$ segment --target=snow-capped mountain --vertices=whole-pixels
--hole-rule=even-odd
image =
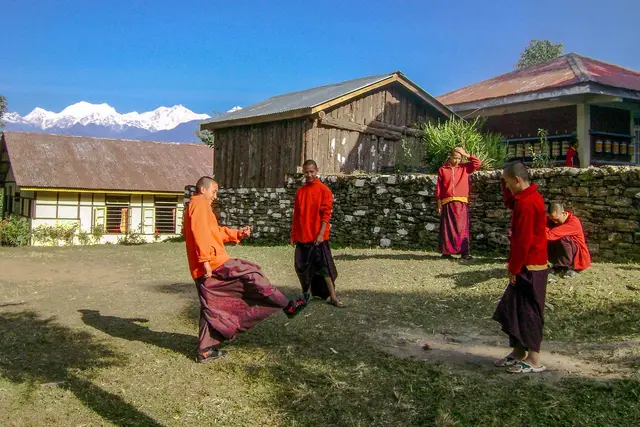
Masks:
[[[195,131],[199,129],[199,122],[211,117],[209,115],[195,113],[181,105],[170,107],[160,107],[155,110],[141,113],[133,112],[121,114],[108,104],[93,104],[82,101],[67,107],[58,113],[45,110],[38,107],[23,117],[14,112],[6,113],[3,118],[6,130],[69,134],[85,136],[130,139],[148,139],[158,141],[187,142],[198,142]],[[236,111],[242,107],[236,106],[230,111]]]
[[[123,114],[118,113],[115,109],[107,104],[93,104],[82,101],[67,107],[59,113],[48,111],[38,107],[22,118],[16,113],[8,113],[5,117],[5,122],[11,124],[27,124],[45,130],[52,128],[66,129],[78,125],[92,125],[112,127],[116,130],[119,128],[132,127],[143,129],[154,132],[173,129],[180,124],[210,118],[208,114],[197,114],[181,105],[177,105],[170,108],[166,107],[160,107],[153,111],[140,113],[134,112]]]

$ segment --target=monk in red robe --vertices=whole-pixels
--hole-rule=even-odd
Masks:
[[[296,316],[307,304],[303,296],[295,300],[290,300],[270,283],[258,265],[242,259],[233,259],[227,254],[224,244],[230,242],[239,242],[250,235],[250,227],[244,227],[238,230],[220,227],[211,207],[212,200],[217,199],[218,185],[211,177],[201,177],[196,184],[196,194],[192,196],[185,208],[183,230],[189,267],[197,288],[201,305],[199,327],[199,343],[198,360],[203,363],[226,356],[226,352],[218,348],[223,341],[234,339],[238,333],[244,332],[277,311],[283,310],[288,317]]]
[[[568,148],[565,159],[565,166],[568,167],[572,167],[579,168],[580,166],[579,157],[577,152],[577,148],[578,146],[577,142],[573,142],[569,148]]]
[[[584,231],[580,220],[571,211],[567,211],[561,203],[550,203],[548,211],[548,219],[546,231],[546,235],[548,242],[548,250],[549,260],[552,265],[554,274],[567,278],[573,277],[576,273],[586,269],[591,265],[591,256],[585,240]]]
[[[338,300],[335,290],[335,281],[337,277],[337,272],[329,245],[330,227],[330,222],[333,205],[333,196],[329,188],[321,182],[317,175],[318,169],[315,160],[305,160],[302,168],[305,179],[304,185],[297,190],[295,198],[293,220],[291,234],[291,243],[296,244],[295,257],[295,267],[303,292],[308,300],[313,296],[324,299],[334,306],[343,309],[346,305]]]
[[[452,258],[452,254],[460,254],[462,259],[471,259],[470,253],[469,212],[468,204],[469,194],[469,175],[480,168],[482,162],[477,158],[469,154],[461,147],[457,147],[450,151],[448,162],[439,168],[436,189],[437,211],[441,218],[440,224],[439,243],[441,253],[443,258]],[[467,163],[461,163],[463,157],[469,158]]]
[[[508,263],[508,272],[509,282],[492,318],[501,324],[502,329],[508,336],[513,351],[503,358],[494,362],[495,367],[508,367],[510,373],[534,373],[546,371],[546,367],[540,363],[540,350],[542,339],[548,270],[547,266],[546,213],[544,201],[535,184],[530,183],[528,171],[524,164],[518,162],[507,165],[503,172],[503,194],[506,206],[512,210],[510,248]]]

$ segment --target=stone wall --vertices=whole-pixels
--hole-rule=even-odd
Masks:
[[[398,175],[356,176],[323,176],[323,181],[330,187],[334,195],[334,210],[332,222],[332,241],[345,245],[437,249],[439,218],[435,212],[435,175]],[[547,202],[561,202],[576,213],[583,223],[588,243],[595,257],[605,259],[640,258],[640,167],[611,167],[575,169],[564,168],[531,170],[532,177]],[[284,188],[268,189],[222,189],[219,194],[218,213],[222,223],[234,226],[249,224],[254,226],[254,241],[262,243],[286,243],[289,237],[295,191],[301,182],[301,177],[289,177]],[[506,250],[508,243],[507,234],[510,212],[503,206],[498,171],[476,173],[472,175],[471,217],[472,251],[476,253],[485,250]]]

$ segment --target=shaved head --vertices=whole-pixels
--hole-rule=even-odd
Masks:
[[[216,184],[215,180],[212,178],[207,176],[203,176],[197,181],[196,186],[197,191],[200,192],[203,190],[209,189],[212,184]]]
[[[552,215],[552,214],[556,213],[559,214],[563,212],[564,212],[565,208],[564,207],[561,203],[551,203],[548,208],[548,214]]]
[[[513,163],[508,163],[505,167],[503,171],[503,176],[514,178],[520,178],[529,184],[530,180],[528,169],[522,162],[511,162]]]

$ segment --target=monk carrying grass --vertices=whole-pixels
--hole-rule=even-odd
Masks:
[[[508,263],[508,274],[509,282],[492,318],[500,323],[503,331],[507,334],[513,351],[503,358],[494,362],[496,367],[507,367],[510,373],[537,373],[545,371],[546,367],[540,363],[540,349],[543,335],[544,313],[548,270],[547,266],[546,211],[544,201],[535,184],[530,183],[528,170],[523,163],[509,163],[503,172],[503,194],[506,206],[512,210],[510,248]]]
[[[479,159],[469,154],[461,146],[451,149],[447,162],[438,170],[436,189],[437,211],[441,218],[440,224],[439,243],[441,253],[443,258],[452,258],[452,254],[460,254],[462,259],[471,259],[470,251],[469,208],[469,175],[479,169],[482,163]],[[461,163],[463,157],[467,158],[469,162]]]
[[[295,317],[307,304],[303,296],[295,300],[290,300],[270,283],[258,265],[242,259],[233,259],[227,254],[224,244],[230,242],[237,243],[250,235],[250,227],[244,227],[238,230],[220,227],[211,207],[212,200],[217,199],[218,185],[211,177],[201,177],[196,184],[196,194],[191,197],[185,210],[183,229],[190,272],[196,284],[201,305],[199,325],[199,345],[198,358],[199,362],[211,361],[225,356],[226,352],[219,348],[223,341],[234,339],[238,334],[246,331],[276,312],[283,310],[288,317]]]

